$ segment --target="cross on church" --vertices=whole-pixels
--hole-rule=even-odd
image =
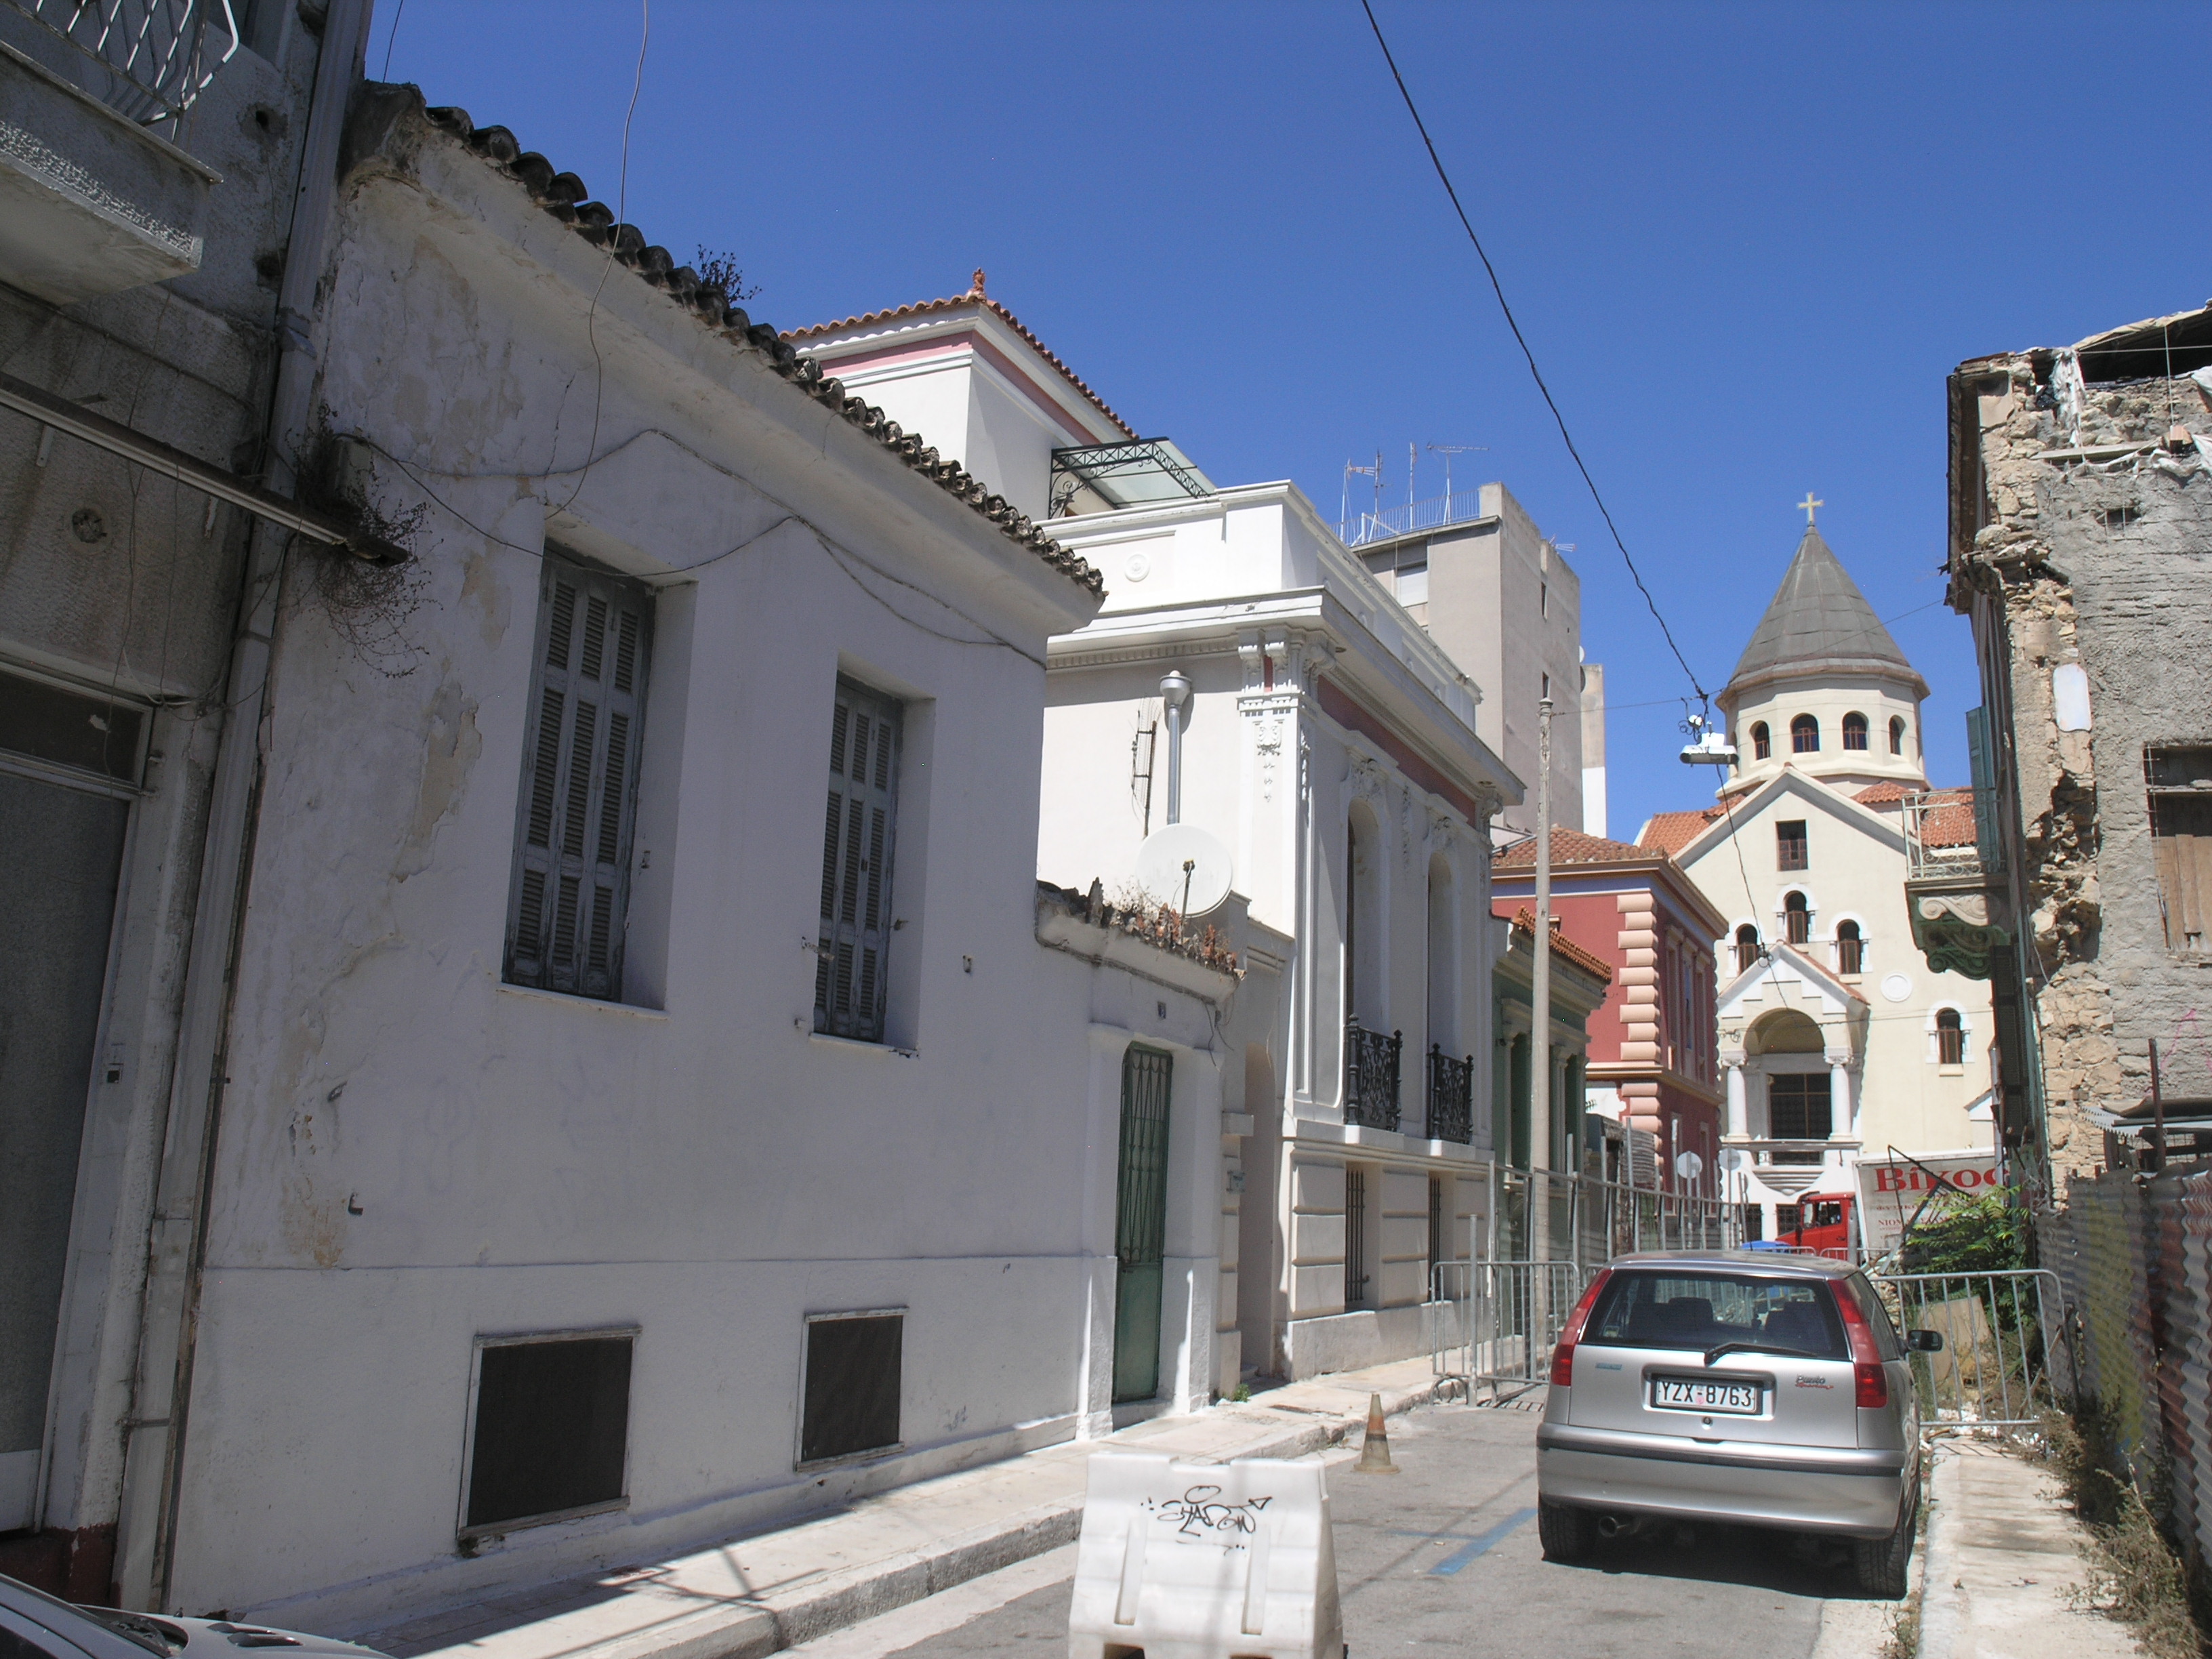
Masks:
[[[1813,496],[1809,489],[1807,497],[1796,506],[1807,512],[1808,529],[1814,525],[1814,510],[1826,502]]]

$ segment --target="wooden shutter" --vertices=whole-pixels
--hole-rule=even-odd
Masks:
[[[891,881],[902,705],[840,677],[837,683],[830,744],[821,884],[815,997],[815,1030],[869,1042],[883,1041],[891,913]]]
[[[544,561],[538,641],[526,730],[506,964],[507,981],[609,1000],[619,1000],[653,612],[651,591],[548,555]]]

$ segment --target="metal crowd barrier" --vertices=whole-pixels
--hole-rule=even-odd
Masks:
[[[1942,1350],[1911,1356],[1924,1433],[1963,1427],[1995,1430],[2031,1428],[2060,1401],[2051,1363],[2052,1334],[2058,1330],[2064,1300],[2058,1274],[2045,1268],[1997,1272],[1869,1275],[1900,1330],[1931,1329],[1943,1335]]]
[[[1547,1380],[1551,1353],[1591,1273],[1573,1261],[1459,1261],[1436,1262],[1432,1268],[1431,1297],[1423,1311],[1428,1322],[1432,1371],[1449,1392],[1473,1402],[1476,1389],[1486,1387],[1492,1401]]]

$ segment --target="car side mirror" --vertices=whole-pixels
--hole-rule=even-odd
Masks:
[[[1905,1346],[1909,1352],[1930,1352],[1942,1351],[1945,1346],[1942,1334],[1935,1330],[1917,1329],[1905,1333]]]

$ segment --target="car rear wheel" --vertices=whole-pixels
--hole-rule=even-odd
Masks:
[[[1546,1559],[1568,1564],[1585,1559],[1590,1553],[1595,1539],[1595,1518],[1589,1511],[1540,1499],[1538,1516],[1540,1538]]]
[[[1884,1538],[1854,1540],[1853,1563],[1857,1586],[1863,1595],[1887,1600],[1901,1600],[1907,1593],[1909,1565],[1914,1542],[1919,1504],[1917,1492],[1910,1495],[1905,1512],[1893,1533]]]

